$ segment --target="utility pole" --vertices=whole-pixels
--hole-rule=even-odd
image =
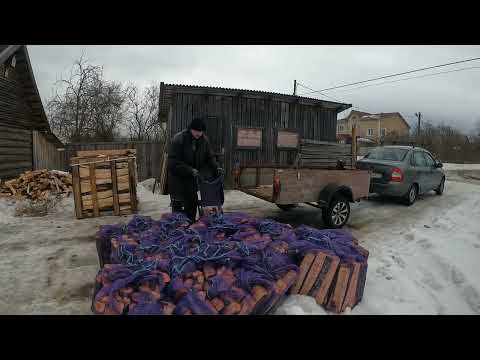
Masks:
[[[418,138],[420,136],[421,122],[421,112],[417,112],[419,113],[415,113],[415,115],[418,119],[418,123],[417,134]]]
[[[293,95],[296,96],[297,92],[297,82],[298,81],[294,80],[294,90]]]

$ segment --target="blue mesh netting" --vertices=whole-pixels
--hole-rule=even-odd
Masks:
[[[334,254],[346,261],[365,261],[365,256],[360,254],[354,245],[352,236],[345,231],[319,230],[304,225],[294,229],[289,225],[266,219],[255,218],[242,213],[214,214],[200,218],[195,224],[191,224],[185,215],[177,213],[163,215],[160,220],[154,220],[150,217],[135,215],[128,224],[109,225],[101,226],[97,238],[111,243],[110,263],[98,272],[97,281],[101,287],[94,299],[101,311],[104,303],[110,313],[151,314],[175,313],[212,314],[217,312],[208,301],[214,298],[222,299],[223,303],[240,302],[251,293],[254,286],[261,286],[268,290],[273,289],[274,283],[290,270],[298,271],[299,259],[308,252],[322,251]],[[193,274],[202,270],[205,264],[212,264],[217,274],[208,279],[194,280]]]

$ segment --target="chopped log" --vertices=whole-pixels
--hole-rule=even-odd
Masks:
[[[326,306],[327,310],[337,313],[341,312],[344,300],[348,287],[353,268],[353,265],[348,263],[342,263],[339,268],[338,273],[334,282],[332,286],[333,289],[329,298]]]
[[[213,305],[217,312],[220,312],[225,306],[224,302],[220,299],[216,297],[217,298],[214,298],[210,301],[212,305]]]
[[[300,268],[300,272],[297,280],[293,287],[292,286],[291,293],[294,294],[298,294],[302,286],[306,276],[308,273],[313,262],[315,258],[315,254],[309,253],[304,258],[301,263]]]
[[[318,277],[323,265],[324,259],[324,257],[320,256],[317,255],[314,260],[308,273],[301,288],[299,293],[302,295],[308,295],[317,278]]]
[[[242,307],[239,303],[235,302],[231,302],[223,309],[222,314],[225,315],[236,315],[240,312]]]
[[[339,258],[324,254],[318,254],[317,256],[324,257],[323,262],[322,268],[309,294],[314,297],[319,305],[326,305],[327,298],[329,290],[336,274],[340,260]]]
[[[341,309],[342,313],[348,307],[352,308],[360,302],[363,296],[363,292],[366,280],[367,264],[366,262],[361,263],[356,261],[353,265],[353,270],[348,286],[344,301]]]

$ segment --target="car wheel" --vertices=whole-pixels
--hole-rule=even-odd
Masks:
[[[323,210],[322,215],[325,225],[331,228],[340,228],[344,226],[347,222],[349,218],[350,214],[350,207],[349,202],[344,196],[340,195],[335,195],[327,208]]]
[[[297,207],[297,204],[276,204],[278,208],[283,209],[281,210],[287,211],[291,210],[296,207]]]
[[[437,195],[442,195],[444,190],[445,180],[445,178],[442,178],[441,182],[438,187],[435,191]]]
[[[418,193],[418,189],[416,185],[414,183],[409,190],[407,194],[405,199],[406,205],[410,206],[413,205],[416,200]]]

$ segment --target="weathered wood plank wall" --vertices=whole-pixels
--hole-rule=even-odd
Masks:
[[[172,136],[186,128],[192,119],[197,116],[201,116],[207,119],[207,134],[217,154],[221,166],[225,168],[227,176],[227,184],[230,184],[233,165],[237,160],[242,164],[258,160],[262,163],[271,163],[276,161],[276,150],[275,139],[276,129],[286,128],[298,130],[301,138],[326,141],[336,141],[336,119],[337,115],[335,109],[330,109],[293,102],[285,102],[267,98],[255,98],[251,97],[185,93],[177,92],[172,99],[171,115],[168,122],[169,135]],[[263,127],[262,149],[259,153],[252,151],[235,151],[234,146],[236,127]],[[295,152],[280,151],[279,164],[292,164],[295,159]]]
[[[57,150],[58,146],[48,141],[46,137],[40,132],[34,130],[32,134],[33,146],[33,169],[35,170],[39,169],[58,170],[62,170],[64,167],[64,154]]]

